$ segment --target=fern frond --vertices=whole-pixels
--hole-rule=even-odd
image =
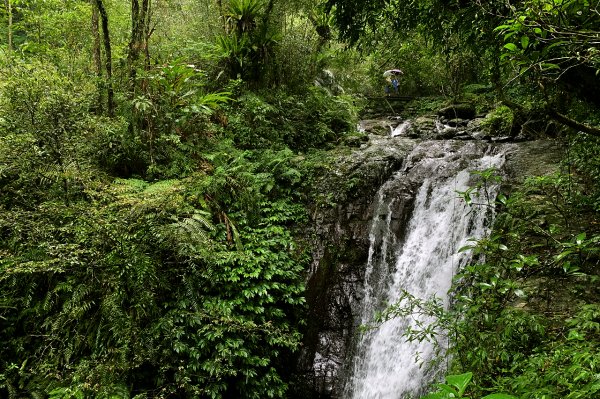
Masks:
[[[156,239],[163,243],[174,246],[179,254],[183,256],[188,256],[202,252],[212,245],[212,241],[208,233],[216,228],[209,219],[210,215],[208,212],[197,211],[191,215],[164,226],[160,226],[154,229],[153,234]]]
[[[235,243],[237,251],[243,251],[243,246],[240,237],[239,231],[235,225],[227,215],[225,212],[222,212],[222,216],[226,225],[227,230],[228,234],[228,241],[232,241]]]

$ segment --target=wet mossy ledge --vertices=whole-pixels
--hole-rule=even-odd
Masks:
[[[493,103],[483,95],[471,95],[466,99],[452,101],[439,97],[430,97],[414,98],[407,101],[398,102],[391,98],[373,100],[364,107],[360,124],[360,132],[378,135],[397,135],[410,138],[444,140],[448,139],[469,140],[482,140],[492,142],[515,142],[558,137],[565,129],[550,118],[544,110],[533,107],[527,109],[510,107],[502,102]],[[356,145],[365,143],[353,137],[350,141]],[[404,127],[399,131],[400,126]]]

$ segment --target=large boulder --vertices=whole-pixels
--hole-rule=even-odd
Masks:
[[[419,136],[423,137],[427,137],[431,135],[436,129],[436,124],[437,120],[435,116],[422,116],[415,119],[412,124],[413,125],[413,129]]]
[[[438,115],[443,118],[448,120],[463,119],[471,119],[475,118],[476,114],[476,110],[474,105],[466,103],[461,103],[457,104],[453,104],[447,107],[438,110]]]

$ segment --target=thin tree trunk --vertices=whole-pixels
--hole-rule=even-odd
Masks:
[[[145,66],[146,70],[149,70],[150,66],[149,42],[152,31],[150,27],[151,15],[151,0],[143,0],[143,18],[142,41],[142,48],[144,52],[145,58]]]
[[[564,125],[570,127],[574,129],[600,138],[600,128],[598,127],[589,125],[575,120],[552,109],[548,111],[551,118]]]
[[[99,114],[103,113],[104,91],[103,76],[101,54],[101,40],[99,28],[99,17],[98,8],[93,3],[96,0],[92,0],[92,15],[91,25],[93,40],[92,56],[93,55],[95,74],[96,72],[98,96],[97,103],[94,110]]]
[[[107,87],[107,98],[108,116],[114,116],[114,95],[112,79],[112,55],[107,13],[102,0],[95,0],[99,12],[102,25],[104,47],[105,53],[105,64]]]
[[[223,12],[223,7],[222,0],[216,0],[217,7],[219,14],[219,19],[224,32],[228,34],[227,22],[225,16]]]
[[[263,27],[264,29],[268,29],[270,21],[271,14],[274,6],[274,0],[269,0],[269,1],[265,9],[265,11],[263,15]]]
[[[13,21],[12,4],[12,0],[5,0],[5,5],[7,10],[8,18],[8,25],[7,40],[8,54],[9,60],[11,59],[13,47]]]
[[[138,0],[131,0],[131,20],[132,28],[129,46],[128,58],[129,74],[130,95],[133,99],[135,91],[135,82],[137,74],[136,67],[136,62],[139,56],[139,47],[138,38],[139,22],[140,6]]]
[[[151,0],[131,0],[131,35],[129,43],[129,50],[127,59],[129,71],[129,97],[132,101],[136,96],[136,94],[139,90],[143,94],[147,94],[148,87],[148,79],[139,80],[138,75],[138,69],[142,64],[140,58],[144,56],[143,66],[147,71],[150,67],[150,57],[148,43],[150,37],[152,33],[150,26],[151,12]],[[154,163],[154,148],[153,144],[154,138],[153,126],[151,118],[146,117],[142,114],[132,105],[132,113],[134,116],[129,124],[129,130],[131,134],[137,132],[146,134],[144,140],[148,142],[151,162]]]
[[[129,46],[128,63],[130,68],[129,72],[131,96],[135,93],[137,73],[137,64],[142,53],[145,55],[145,66],[149,68],[150,59],[148,45],[148,41],[152,32],[150,28],[150,11],[151,5],[150,0],[142,0],[141,5],[139,0],[131,0],[131,12],[132,28]]]

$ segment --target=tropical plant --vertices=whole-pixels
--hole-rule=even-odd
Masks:
[[[469,372],[459,375],[448,375],[445,377],[446,383],[437,383],[438,391],[424,396],[420,399],[441,399],[464,398],[470,398],[471,396],[466,393],[474,373]],[[516,397],[508,394],[500,393],[494,393],[481,397],[481,399],[517,399]]]
[[[54,397],[128,397],[138,393],[156,396],[243,397],[284,397],[286,389],[282,371],[287,358],[299,345],[298,321],[303,302],[302,271],[307,260],[305,252],[293,236],[292,227],[304,219],[304,209],[288,197],[289,191],[275,189],[277,179],[289,180],[291,153],[265,155],[261,164],[250,161],[250,154],[220,147],[210,158],[214,168],[209,175],[198,174],[188,179],[166,180],[152,184],[131,178],[87,186],[87,196],[67,205],[51,198],[28,210],[15,205],[1,208],[0,315],[1,338],[6,344],[0,350],[0,389],[15,395],[50,395]]]
[[[195,163],[199,157],[199,151],[213,134],[216,127],[211,121],[213,114],[221,107],[231,101],[230,92],[225,91],[209,92],[206,87],[208,80],[204,72],[198,69],[193,65],[178,62],[151,70],[145,77],[147,84],[145,94],[131,99],[132,118],[135,122],[127,127],[115,125],[114,121],[104,130],[99,128],[99,134],[95,139],[100,149],[97,155],[99,163],[109,171],[125,177],[135,175],[153,178],[164,177],[168,178],[192,173],[195,169]]]
[[[216,40],[227,63],[231,79],[241,78],[248,81],[257,82],[261,79],[274,47],[278,40],[278,36],[270,19],[273,8],[273,1],[267,3],[262,0],[231,0],[224,15],[229,26],[228,31]]]

